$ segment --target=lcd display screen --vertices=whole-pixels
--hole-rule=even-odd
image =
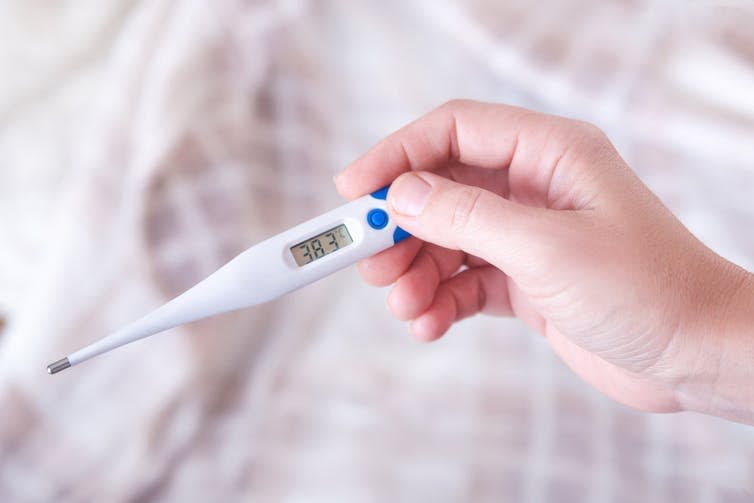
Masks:
[[[290,250],[298,266],[303,266],[334,252],[353,243],[353,240],[345,224],[341,224],[322,233],[305,240],[291,247]]]

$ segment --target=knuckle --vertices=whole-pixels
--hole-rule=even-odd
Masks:
[[[613,144],[604,131],[595,125],[587,123],[585,134],[585,139],[584,152],[588,154],[595,163],[603,168],[608,165],[612,165],[620,161],[620,157],[617,153]]]
[[[577,129],[580,135],[592,142],[603,143],[607,141],[607,137],[603,130],[594,124],[586,121],[577,121]]]
[[[446,110],[454,111],[465,107],[469,105],[472,101],[467,99],[462,99],[457,98],[446,101],[440,108]]]
[[[469,229],[479,206],[484,192],[480,188],[474,187],[463,187],[460,191],[453,209],[450,223],[450,227],[452,231],[458,234],[465,234]]]
[[[611,142],[602,129],[595,125],[589,122],[574,120],[569,125],[570,133],[564,134],[564,138],[567,142],[567,148],[580,155],[585,156],[593,161],[606,160],[611,158],[614,148]],[[593,163],[589,165],[592,169],[600,164]]]

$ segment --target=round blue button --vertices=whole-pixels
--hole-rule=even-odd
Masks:
[[[387,224],[389,219],[388,215],[385,210],[379,209],[373,209],[368,212],[367,217],[367,221],[370,226],[375,229],[380,229],[384,228]]]

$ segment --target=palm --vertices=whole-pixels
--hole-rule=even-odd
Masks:
[[[589,383],[614,398],[636,408],[659,411],[667,409],[672,395],[662,390],[654,388],[649,381],[582,348],[556,328],[554,324],[543,315],[539,306],[543,299],[533,300],[510,278],[480,258],[468,255],[460,251],[447,249],[416,240],[412,240],[403,245],[408,255],[414,254],[414,259],[408,269],[396,279],[396,285],[387,298],[390,309],[398,319],[413,320],[412,333],[421,340],[430,341],[440,337],[455,321],[479,313],[501,316],[514,316],[547,339],[550,345],[563,361]],[[374,283],[383,284],[389,279],[375,262],[381,259],[378,255],[360,267],[367,279]],[[481,284],[489,285],[482,289]],[[481,292],[497,292],[492,294]]]

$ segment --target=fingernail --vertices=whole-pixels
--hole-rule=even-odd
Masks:
[[[418,216],[422,212],[431,192],[431,186],[419,176],[415,174],[409,174],[401,177],[393,183],[389,191],[390,203],[393,209],[399,213],[409,216]]]

